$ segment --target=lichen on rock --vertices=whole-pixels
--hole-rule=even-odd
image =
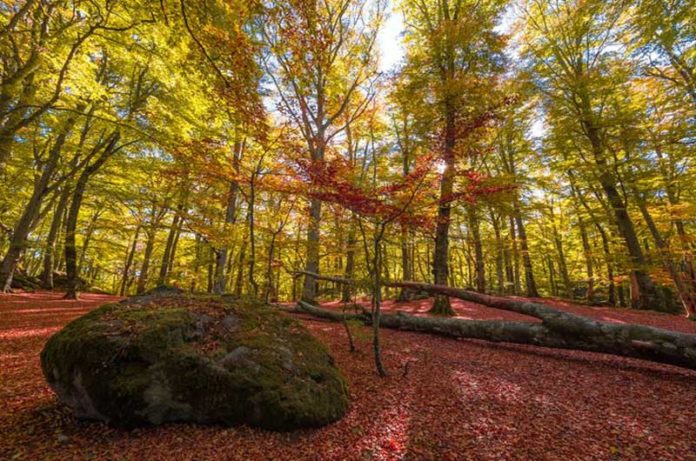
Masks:
[[[325,347],[298,322],[261,303],[212,297],[193,297],[166,293],[131,299],[124,303],[103,306],[72,322],[48,341],[41,355],[43,373],[59,399],[72,408],[78,417],[101,420],[113,425],[129,427],[177,421],[231,425],[244,424],[272,430],[287,430],[325,425],[343,417],[349,404],[345,382]]]

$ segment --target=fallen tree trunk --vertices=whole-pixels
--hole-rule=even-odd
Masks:
[[[520,321],[466,320],[453,318],[421,317],[401,313],[393,314],[383,314],[380,319],[380,327],[430,333],[449,337],[479,339],[491,341],[534,345],[544,347],[597,352],[642,359],[696,370],[696,336],[637,324],[616,324],[599,321],[578,315],[557,310],[543,304],[485,295],[455,288],[411,282],[390,282],[392,286],[424,291],[434,294],[441,294],[542,319],[541,323]],[[328,320],[343,321],[343,314],[301,302],[300,309],[308,313]],[[371,320],[369,312],[351,315],[348,319],[358,319],[370,324]]]
[[[298,301],[299,310],[303,311],[316,317],[328,320],[340,322],[352,320],[369,321],[370,315],[365,311],[361,314],[350,314],[318,307],[303,301]]]
[[[347,285],[353,285],[357,282],[351,279],[347,279],[342,277],[334,276],[322,275],[312,272],[302,270],[298,270],[293,272],[293,276],[298,277],[303,275],[308,276],[317,280],[328,281],[340,284]]]

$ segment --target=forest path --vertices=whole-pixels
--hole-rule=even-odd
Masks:
[[[349,381],[352,405],[345,419],[325,428],[285,434],[270,433],[248,428],[206,427],[180,424],[129,431],[112,429],[102,424],[76,421],[49,390],[40,371],[38,355],[48,337],[67,322],[97,306],[118,298],[86,293],[80,301],[64,301],[59,293],[39,293],[0,296],[0,459],[253,460],[429,460],[496,460],[500,459],[569,460],[667,459],[696,460],[696,440],[693,436],[693,423],[696,419],[696,372],[663,365],[599,354],[442,338],[423,334],[383,330],[385,363],[390,377],[377,378],[371,358],[369,329],[360,327],[356,334],[358,352],[349,354],[343,326],[300,316],[307,327],[327,345]],[[568,305],[553,301],[554,306],[612,321],[628,321],[694,332],[696,324],[677,317],[652,313]],[[457,300],[454,305],[459,315],[469,318],[508,318],[510,314]],[[426,309],[428,300],[401,305],[385,303],[385,309]]]

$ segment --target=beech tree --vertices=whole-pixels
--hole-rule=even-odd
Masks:
[[[432,266],[435,284],[447,284],[449,272],[449,234],[451,215],[451,197],[455,192],[455,184],[460,163],[469,153],[465,144],[486,110],[481,98],[485,95],[490,96],[501,68],[503,37],[493,30],[496,22],[504,7],[505,2],[468,2],[464,0],[416,0],[401,2],[407,24],[408,62],[404,71],[420,91],[419,97],[425,102],[436,104],[437,123],[433,126],[432,141],[440,153],[442,164],[442,178],[440,182],[440,204],[437,214],[437,226]],[[452,310],[446,297],[437,295],[432,311],[439,314],[453,314]]]
[[[626,198],[619,189],[620,175],[612,165],[611,130],[621,123],[619,113],[612,111],[613,105],[622,94],[611,90],[627,81],[626,63],[609,48],[618,42],[618,36],[621,32],[620,21],[622,12],[619,5],[602,2],[565,2],[561,5],[544,2],[537,2],[530,5],[526,18],[528,22],[526,44],[532,65],[538,77],[539,86],[546,96],[549,111],[567,123],[575,122],[580,134],[576,141],[581,143],[589,156],[582,161],[594,169],[597,181],[613,214],[613,219],[631,260],[631,302],[634,307],[656,306],[664,302],[645,268],[647,260],[639,240],[634,220],[627,211]]]
[[[530,1],[512,5],[502,1],[406,0],[391,3],[356,0],[266,2],[169,0],[146,4],[130,0],[75,2],[6,1],[0,20],[0,279],[3,288],[50,288],[75,296],[82,286],[127,295],[171,283],[190,291],[260,297],[269,301],[342,299],[347,303],[372,292],[375,277],[470,289],[486,294],[561,298],[579,302],[694,314],[696,286],[694,253],[693,82],[693,26],[688,2]],[[386,189],[409,179],[423,164],[430,164],[420,196],[404,214],[429,218],[416,225],[390,217],[392,210],[367,213],[362,204],[397,204],[400,192]],[[403,19],[403,58],[388,74],[379,60],[391,47],[378,39],[388,8]],[[405,286],[385,286],[378,296],[408,301],[428,294]],[[452,314],[446,291],[434,291],[433,313]],[[317,183],[308,172],[338,169],[330,182]],[[296,273],[371,282],[353,286]],[[349,195],[327,191],[349,185],[356,190],[352,206]]]
[[[268,75],[277,93],[277,106],[280,112],[293,123],[306,144],[307,157],[313,162],[322,163],[332,143],[352,122],[363,114],[373,97],[372,87],[376,74],[374,46],[383,11],[382,1],[370,2],[362,0],[336,0],[318,2],[298,1],[270,2],[261,30],[268,54],[264,61]],[[310,201],[306,247],[307,251],[305,270],[313,273],[319,272],[320,243],[321,201],[315,198]],[[304,280],[302,298],[312,302],[316,295],[316,282],[308,277]]]

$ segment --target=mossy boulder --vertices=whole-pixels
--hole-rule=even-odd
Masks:
[[[247,300],[241,301],[210,297],[188,297],[181,295],[135,297],[124,303],[105,305],[73,321],[49,340],[41,354],[41,362],[44,375],[60,400],[72,408],[77,417],[104,421],[112,425],[130,427],[176,421],[230,425],[246,424],[271,430],[287,430],[325,425],[342,417],[347,409],[348,399],[345,382],[325,347],[298,322],[267,306]]]

